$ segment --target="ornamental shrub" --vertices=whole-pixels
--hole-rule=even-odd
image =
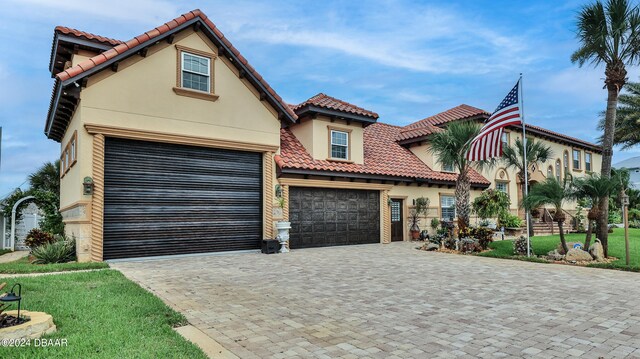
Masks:
[[[527,240],[525,236],[521,236],[515,240],[514,243],[514,250],[516,255],[527,255]],[[529,246],[530,250],[530,254],[534,255],[534,253],[530,241]]]
[[[499,225],[506,228],[516,228],[521,226],[522,224],[522,220],[516,215],[512,215],[508,213],[505,212],[500,215],[499,220]]]
[[[41,230],[37,228],[33,228],[27,235],[25,240],[25,244],[33,250],[36,248],[49,243],[55,242],[54,236],[50,233]]]
[[[479,227],[477,228],[473,228],[472,233],[473,233],[473,237],[478,240],[478,244],[479,244],[482,250],[486,250],[489,246],[489,245],[493,240],[494,231],[490,229],[485,227]]]
[[[61,236],[58,236],[56,241],[42,245],[32,250],[32,255],[36,258],[32,263],[39,264],[60,263],[64,263],[76,260],[75,240],[73,239],[68,240]]]

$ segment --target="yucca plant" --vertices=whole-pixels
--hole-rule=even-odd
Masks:
[[[59,237],[57,241],[40,246],[31,251],[35,259],[32,263],[38,264],[61,263],[70,262],[76,260],[75,241],[74,239],[67,240],[63,237]]]

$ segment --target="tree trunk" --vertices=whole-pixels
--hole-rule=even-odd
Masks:
[[[564,220],[558,220],[558,224],[560,237],[561,244],[565,254],[569,253],[568,252],[568,248],[564,234],[563,226]]]
[[[604,132],[602,140],[602,148],[603,146],[601,174],[603,178],[610,178],[613,152],[613,145],[618,97],[619,93],[626,81],[626,70],[623,62],[618,61],[607,65],[605,72],[606,77],[605,84],[608,91],[607,103],[607,107],[605,115]],[[608,257],[608,197],[602,197],[599,202],[600,216],[598,220],[598,227],[599,237],[602,243],[604,251],[604,256]]]
[[[593,221],[592,220],[588,220],[588,226],[586,234],[585,244],[584,245],[585,250],[589,251],[589,248],[591,240],[593,227],[592,226]]]
[[[456,198],[456,208],[458,221],[458,225],[459,231],[463,231],[469,225],[470,211],[470,184],[468,174],[468,169],[466,169],[460,173],[456,182],[455,194]]]

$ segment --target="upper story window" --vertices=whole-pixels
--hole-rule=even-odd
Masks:
[[[61,155],[60,160],[60,175],[62,178],[77,161],[77,131],[75,131],[71,137],[64,148]]]
[[[553,176],[553,166],[549,165],[551,166],[548,166],[547,173],[547,178],[552,178]]]
[[[502,181],[497,181],[495,186],[497,191],[508,193],[508,182]]]
[[[182,52],[182,87],[205,92],[210,92],[210,59],[205,57],[200,56],[185,52]]]
[[[332,129],[330,131],[330,155],[332,159],[349,160],[349,132]]]
[[[561,163],[559,159],[556,162],[555,166],[556,176],[557,181],[560,181],[561,179]]]
[[[443,163],[442,166],[442,171],[447,172],[454,172],[454,166],[453,164],[449,164]]]
[[[581,151],[579,150],[574,149],[573,152],[572,156],[573,162],[573,169],[575,170],[579,170],[581,167]]]
[[[503,148],[509,145],[509,133],[507,132],[503,132],[501,137],[502,145]]]
[[[590,172],[592,171],[592,154],[590,153],[586,153],[585,151],[585,171]]]
[[[569,156],[568,151],[564,151],[563,156],[563,167],[565,178],[569,173]]]
[[[177,62],[177,83],[173,90],[176,94],[186,96],[213,101],[217,100],[218,96],[214,94],[214,62],[216,54],[184,47],[180,45],[175,45],[177,50],[178,57]]]

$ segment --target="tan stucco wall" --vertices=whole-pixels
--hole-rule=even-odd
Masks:
[[[291,127],[292,131],[312,157],[319,160],[325,160],[329,159],[329,128],[334,128],[340,130],[350,131],[350,137],[349,151],[350,161],[359,164],[364,163],[364,129],[360,123],[354,122],[348,124],[343,120],[336,120],[333,122],[328,118],[324,116],[320,116],[311,120],[305,120],[301,123]]]
[[[150,48],[146,57],[136,56],[121,62],[117,72],[106,70],[89,78],[88,86],[82,90],[80,103],[65,135],[61,145],[65,146],[73,131],[78,130],[78,161],[61,180],[61,209],[72,207],[80,202],[90,202],[91,196],[82,195],[82,181],[85,176],[92,177],[93,136],[86,131],[84,124],[106,125],[134,130],[159,132],[177,135],[233,141],[279,147],[280,122],[277,118],[276,113],[266,102],[260,101],[258,93],[244,80],[239,79],[237,72],[227,60],[218,58],[214,60],[214,93],[220,97],[215,101],[211,101],[178,95],[172,90],[175,86],[178,66],[176,45],[216,54],[215,47],[199,33],[186,30],[176,36],[174,44],[163,42]],[[78,247],[79,260],[89,260],[87,247],[91,231],[91,224],[85,222],[87,215],[78,215],[87,211],[66,210],[67,232],[71,235],[87,237]],[[275,167],[271,167],[272,178],[275,179]],[[83,57],[77,54],[74,61]]]

